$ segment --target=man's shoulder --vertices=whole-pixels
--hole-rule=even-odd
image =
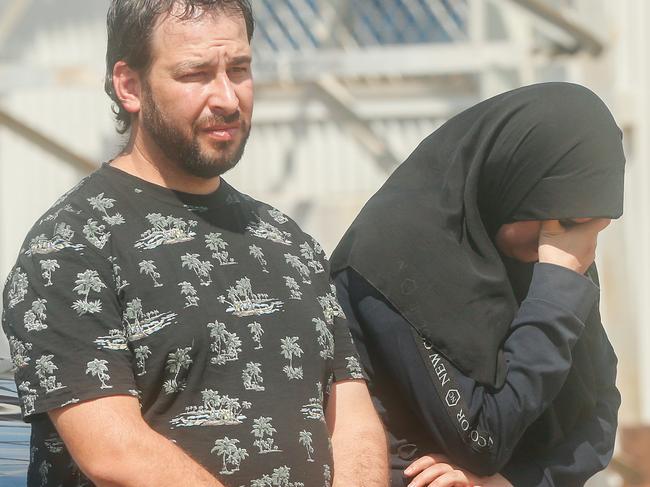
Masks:
[[[86,246],[80,242],[74,243],[79,240],[79,234],[83,234],[84,228],[93,218],[89,201],[90,195],[95,193],[101,188],[96,171],[82,179],[73,187],[57,199],[35,222],[27,234],[20,252],[28,254],[45,254],[57,251],[68,246],[74,247]]]

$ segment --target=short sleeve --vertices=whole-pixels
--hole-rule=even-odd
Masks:
[[[3,328],[9,341],[16,382],[24,420],[29,421],[35,415],[81,401],[109,395],[124,394],[134,395],[136,389],[132,369],[132,360],[122,322],[122,313],[114,284],[112,266],[109,260],[86,246],[80,244],[48,249],[39,252],[33,251],[33,246],[22,252],[8,278],[3,295]]]
[[[340,305],[336,296],[336,288],[331,284],[333,299],[336,305],[337,312],[334,318],[334,338],[335,342],[334,365],[334,382],[338,381],[354,379],[368,380],[360,362],[359,355],[352,339],[347,319]]]

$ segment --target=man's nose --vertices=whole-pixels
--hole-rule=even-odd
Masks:
[[[235,88],[227,73],[219,73],[211,85],[211,91],[208,100],[208,105],[211,111],[216,114],[231,114],[236,112],[239,107],[239,100],[236,93]]]

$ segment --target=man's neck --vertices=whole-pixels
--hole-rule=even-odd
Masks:
[[[131,141],[123,153],[109,163],[110,165],[127,173],[154,184],[177,191],[195,194],[210,194],[219,188],[221,180],[219,176],[208,179],[197,177],[189,174],[169,160],[158,150],[149,150],[140,140]]]

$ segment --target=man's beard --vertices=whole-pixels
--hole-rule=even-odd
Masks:
[[[210,179],[223,174],[234,167],[239,161],[243,155],[250,131],[250,126],[242,120],[240,129],[243,133],[243,137],[238,146],[229,150],[233,143],[229,142],[212,142],[213,146],[220,152],[212,156],[202,151],[199,141],[198,136],[202,127],[230,124],[241,119],[239,112],[228,116],[218,116],[204,117],[196,121],[192,126],[190,136],[186,135],[182,129],[175,125],[159,108],[153,97],[150,88],[145,86],[143,92],[143,127],[166,157],[187,173],[205,179]]]

